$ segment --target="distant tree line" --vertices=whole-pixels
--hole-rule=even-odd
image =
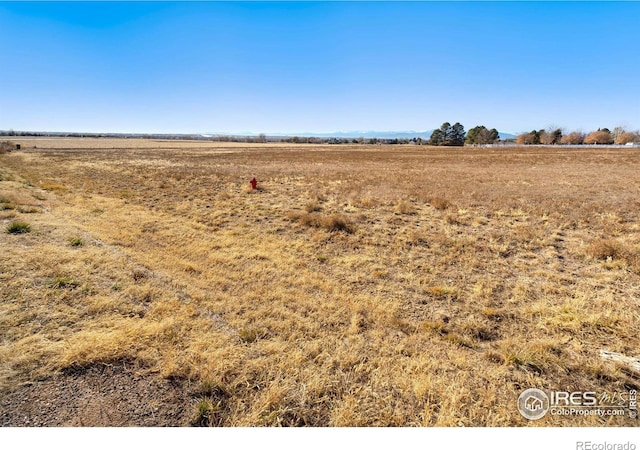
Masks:
[[[319,144],[347,144],[392,145],[401,144],[447,146],[461,146],[468,145],[475,146],[490,145],[502,142],[498,131],[494,128],[490,129],[483,125],[478,125],[465,132],[464,126],[458,122],[452,125],[448,122],[444,122],[439,129],[433,131],[429,139],[417,138],[366,138],[362,137],[352,138],[290,136],[268,136],[263,133],[255,136],[186,134],[110,133],[51,132],[16,131],[12,130],[4,131],[0,130],[0,136],[72,137],[99,138],[126,138],[178,140],[192,140],[249,143],[281,142]],[[520,134],[515,140],[505,140],[504,142],[515,142],[522,145],[571,145],[590,144],[607,145],[616,144],[623,145],[631,143],[640,144],[640,131],[628,131],[619,126],[612,131],[605,127],[588,133],[577,131],[566,133],[560,128],[550,126],[547,130],[542,129]]]
[[[612,145],[610,144],[624,145],[632,143],[636,144],[640,143],[640,131],[631,132],[626,130],[622,127],[616,127],[612,132],[607,128],[602,128],[586,133],[578,131],[573,131],[565,135],[562,129],[551,127],[546,130],[533,130],[530,132],[521,134],[517,137],[516,142],[522,145],[579,145],[583,144],[594,145]]]

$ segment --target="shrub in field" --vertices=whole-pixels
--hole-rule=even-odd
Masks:
[[[599,260],[618,259],[623,258],[625,252],[623,246],[619,242],[612,239],[601,239],[591,243],[587,249],[587,254],[592,257]]]
[[[28,233],[31,231],[31,227],[28,223],[19,221],[14,221],[8,225],[6,229],[8,233],[13,234],[19,234]]]
[[[3,154],[16,150],[17,146],[13,143],[9,141],[2,141],[4,142],[0,142],[0,154]]]

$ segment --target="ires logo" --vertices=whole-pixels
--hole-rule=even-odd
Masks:
[[[594,391],[545,391],[534,388],[523,391],[520,395],[517,403],[518,409],[522,416],[530,420],[539,420],[549,413],[553,416],[622,416],[628,412],[630,418],[637,418],[636,392],[632,390],[627,393],[612,393],[604,392],[599,395]]]
[[[598,398],[596,392],[577,392],[555,391],[550,391],[550,403],[552,407],[565,406],[579,406],[592,407],[598,405]]]

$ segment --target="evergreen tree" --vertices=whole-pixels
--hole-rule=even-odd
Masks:
[[[458,122],[452,126],[449,122],[444,122],[440,128],[441,129],[434,130],[430,138],[429,143],[431,145],[460,146],[464,145],[465,134],[464,127]]]
[[[441,129],[438,129],[434,130],[430,137],[429,142],[430,145],[434,145],[438,146],[443,144],[444,138],[444,134],[442,130]]]
[[[463,126],[457,121],[451,128],[450,135],[445,145],[454,146],[463,146],[465,138],[465,131]]]

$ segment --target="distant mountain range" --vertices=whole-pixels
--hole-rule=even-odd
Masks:
[[[357,138],[361,137],[367,139],[377,138],[380,139],[411,139],[416,138],[429,139],[434,130],[416,131],[412,130],[406,131],[378,131],[373,130],[369,131],[340,131],[324,133],[305,132],[295,133],[263,133],[270,137],[292,137],[296,136],[301,137],[334,138]],[[203,135],[206,136],[257,136],[262,133],[246,132],[211,132]],[[501,140],[516,138],[514,134],[499,132]]]

